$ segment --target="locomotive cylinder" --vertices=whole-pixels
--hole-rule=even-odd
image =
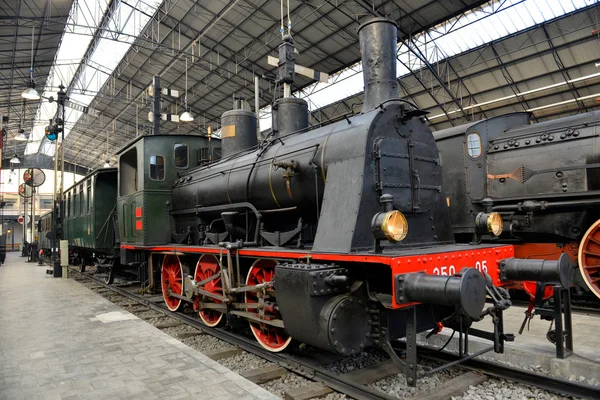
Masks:
[[[276,100],[272,108],[272,124],[273,132],[275,137],[285,135],[304,130],[308,127],[308,105],[306,101],[302,99],[290,97],[287,97]]]
[[[398,302],[408,303],[409,302],[420,302],[429,304],[446,305],[451,305],[461,307],[467,315],[473,318],[479,318],[485,304],[486,292],[486,284],[483,275],[477,270],[473,268],[468,268],[460,277],[456,276],[451,276],[429,275],[422,273],[399,274],[395,276],[396,282],[396,293]]]
[[[363,112],[369,111],[388,100],[398,98],[396,63],[397,26],[394,22],[384,18],[372,18],[358,27],[364,79],[364,100],[362,108]]]
[[[505,281],[513,280],[516,281],[539,281],[549,283],[557,283],[566,288],[570,287],[572,280],[572,266],[569,257],[563,253],[558,260],[519,259],[514,258],[503,260],[500,264],[500,280]]]
[[[256,114],[248,110],[237,109],[224,112],[221,117],[222,124],[221,133],[221,139],[222,157],[226,157],[232,154],[249,149],[257,145],[257,138],[256,134],[257,128],[257,123]]]

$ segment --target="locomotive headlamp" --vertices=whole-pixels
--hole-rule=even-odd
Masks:
[[[402,241],[406,236],[408,232],[408,224],[404,215],[399,210],[392,210],[390,211],[377,213],[373,218],[371,226],[373,234],[376,239],[387,240],[394,242]]]
[[[489,233],[494,236],[498,236],[502,233],[503,229],[503,222],[502,218],[500,214],[496,212],[486,213],[481,211],[476,217],[475,222],[475,226],[478,233]]]

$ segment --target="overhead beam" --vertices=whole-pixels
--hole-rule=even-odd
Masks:
[[[555,47],[553,42],[549,34],[546,26],[542,26],[542,29],[546,38],[548,45],[552,52],[553,58],[564,80],[568,82],[571,80],[570,76],[566,70],[563,62],[558,52]],[[575,99],[581,97],[579,93],[575,87],[572,83],[568,83],[569,88],[570,88]],[[577,100],[577,103],[581,111],[588,111],[582,101]]]
[[[12,164],[13,168],[23,169],[32,168],[49,169],[53,170],[54,162],[52,157],[42,154],[35,154],[31,155],[18,156],[21,162],[18,164]],[[74,173],[82,175],[86,175],[92,171],[89,168],[69,162],[65,161],[65,172]],[[9,168],[5,167],[11,165],[10,161],[13,155],[7,151],[5,153],[8,157],[1,160],[5,170]]]

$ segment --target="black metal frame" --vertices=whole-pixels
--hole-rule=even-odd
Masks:
[[[556,357],[562,359],[569,357],[573,352],[573,346],[571,298],[570,288],[564,288],[557,284],[554,288],[553,303],[552,307],[542,307],[534,309],[534,315],[539,315],[542,319],[554,321],[555,327],[555,331],[556,335],[555,339],[556,353]]]
[[[62,236],[62,217],[60,214],[60,205],[62,201],[62,193],[54,193],[53,216],[53,228],[52,251],[53,271],[53,275],[56,279],[62,277],[62,270],[59,251],[60,244],[60,240]],[[66,115],[65,102],[68,98],[63,86],[61,84],[59,92],[57,94],[57,100],[58,108],[55,117],[58,128],[61,135],[61,145],[64,145],[64,135]],[[55,154],[55,158],[60,155]]]

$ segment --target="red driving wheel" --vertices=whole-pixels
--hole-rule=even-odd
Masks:
[[[279,352],[287,348],[291,341],[291,336],[282,328],[276,327],[268,324],[249,321],[250,327],[253,334],[261,346],[267,350],[273,352]],[[246,292],[244,300],[248,303],[262,303],[266,306],[263,309],[264,313],[259,313],[259,309],[249,309],[250,312],[255,312],[262,318],[267,320],[272,319],[281,319],[280,313],[273,307],[276,303],[276,297],[271,293],[260,292]],[[265,282],[270,282],[273,278],[275,274],[275,268],[276,262],[268,259],[259,259],[254,262],[248,273],[246,285],[253,286]]]
[[[580,272],[585,283],[595,296],[600,297],[600,287],[598,283],[600,280],[600,220],[597,220],[586,232],[580,244],[578,254],[578,261]]]
[[[201,256],[197,263],[194,278],[196,282],[202,281],[222,271],[217,258],[213,255],[206,254]],[[219,311],[211,309],[207,309],[199,311],[199,315],[204,324],[210,327],[215,327],[221,322],[224,314]],[[202,289],[215,294],[223,295],[222,281],[220,276],[211,280],[203,285]],[[221,301],[205,296],[203,300],[207,302],[221,303]]]
[[[182,300],[176,297],[171,296],[167,293],[169,288],[173,294],[183,295],[183,270],[178,256],[170,254],[165,256],[162,264],[161,273],[161,286],[164,300],[169,310],[173,311],[177,311],[181,305]]]

